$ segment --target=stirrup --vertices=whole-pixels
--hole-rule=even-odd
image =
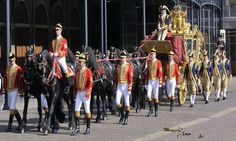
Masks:
[[[65,94],[69,94],[70,92],[70,91],[69,87],[65,87],[64,92]]]

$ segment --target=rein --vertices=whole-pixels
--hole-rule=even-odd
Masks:
[[[147,57],[141,57],[131,58],[127,59],[127,61],[134,60],[144,60],[149,58],[149,56],[145,56]],[[97,59],[98,62],[102,62],[111,61],[118,61],[122,59]]]

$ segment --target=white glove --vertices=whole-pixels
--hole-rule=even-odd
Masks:
[[[54,53],[54,56],[57,57],[58,55],[58,53]]]
[[[131,95],[131,91],[128,91],[128,94]]]
[[[147,90],[148,89],[148,85],[146,85],[143,87]]]
[[[162,84],[162,86],[165,86],[166,85],[164,81]]]

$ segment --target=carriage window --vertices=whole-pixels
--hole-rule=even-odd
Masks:
[[[192,49],[192,40],[191,39],[187,39],[186,42],[187,46],[186,44],[186,53],[189,53]]]

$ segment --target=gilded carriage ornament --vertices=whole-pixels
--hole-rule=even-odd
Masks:
[[[186,23],[186,18],[187,12],[182,10],[181,6],[177,5],[179,6],[175,6],[173,10],[170,11],[171,22],[171,26],[170,30],[173,36],[174,35],[181,35],[188,34],[188,33],[190,30],[190,24],[188,23]]]

